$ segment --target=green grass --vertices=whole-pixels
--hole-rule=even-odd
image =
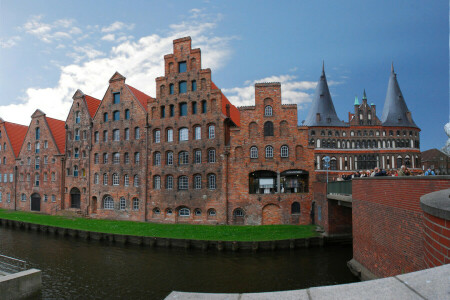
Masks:
[[[54,216],[25,212],[0,209],[0,218],[12,220],[18,220],[36,224],[83,230],[105,233],[107,233],[142,236],[186,239],[199,240],[238,241],[261,241],[291,239],[312,237],[317,235],[314,225],[275,225],[253,226],[205,225],[175,224],[166,224],[150,223],[127,221],[105,220],[78,218],[72,218],[61,216]]]

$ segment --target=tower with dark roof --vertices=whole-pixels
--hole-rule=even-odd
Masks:
[[[393,63],[391,67],[391,72],[388,85],[381,121],[383,126],[417,127],[407,106],[399,86],[394,70]]]
[[[325,73],[323,66],[321,75],[317,85],[313,101],[312,106],[304,123],[304,125],[309,126],[344,126],[344,124],[338,117],[335,110],[329,90]]]

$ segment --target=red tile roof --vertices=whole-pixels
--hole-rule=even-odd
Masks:
[[[240,126],[240,114],[238,109],[233,105],[231,103],[223,93],[221,91],[221,97],[222,97],[221,101],[222,105],[222,112],[224,115],[228,115],[226,113],[226,105],[229,104],[230,106],[230,117],[233,122],[236,126]],[[217,90],[219,88],[214,84],[215,83],[211,81],[211,87],[213,90]]]
[[[60,154],[64,154],[65,152],[65,132],[66,134],[65,127],[65,122],[60,120],[54,119],[49,117],[45,117],[55,141],[59,150]]]
[[[18,155],[25,138],[28,128],[28,126],[26,126],[9,122],[4,122],[5,129],[10,141],[14,155],[15,155],[16,159]]]
[[[138,100],[141,103],[145,110],[147,110],[147,103],[152,101],[155,99],[150,96],[144,93],[129,85],[126,85]]]
[[[91,118],[94,118],[94,116],[101,102],[101,100],[99,100],[88,95],[85,95],[85,98],[89,113],[90,113]]]

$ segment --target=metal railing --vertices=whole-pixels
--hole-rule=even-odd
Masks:
[[[329,182],[328,185],[327,190],[327,194],[338,194],[351,195],[352,193],[352,181],[350,180],[348,181],[343,181]]]
[[[7,256],[3,255],[0,255],[0,272],[6,273],[9,274],[18,272],[23,271],[27,269],[27,262],[22,260]]]

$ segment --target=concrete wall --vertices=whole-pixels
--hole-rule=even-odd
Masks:
[[[0,277],[0,298],[5,300],[10,299],[21,299],[39,293],[41,289],[42,281],[42,275],[40,270],[35,269],[31,269],[25,271],[5,276]]]

